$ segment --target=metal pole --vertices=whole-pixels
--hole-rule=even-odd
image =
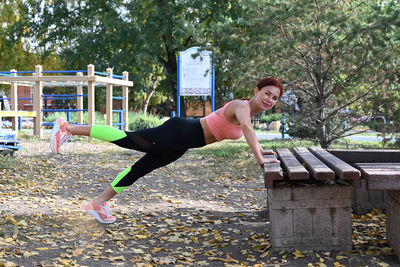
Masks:
[[[212,69],[212,80],[211,97],[211,112],[214,112],[215,108],[215,87],[214,89],[215,85],[215,68],[213,64]]]
[[[176,116],[179,117],[180,117],[180,70],[181,72],[180,67],[180,60],[181,60],[179,55],[178,54],[178,58],[177,75],[177,105],[176,110],[177,108],[177,112]]]

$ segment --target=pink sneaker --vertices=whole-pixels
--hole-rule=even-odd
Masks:
[[[115,222],[116,218],[112,215],[110,210],[107,205],[108,204],[104,202],[102,206],[97,205],[93,200],[85,204],[85,210],[101,223],[106,223],[106,224]]]
[[[72,135],[71,133],[67,132],[66,127],[68,124],[62,117],[58,117],[54,123],[54,124],[51,135],[50,140],[51,151],[54,153],[58,153],[59,151],[60,146],[67,142],[69,140]]]

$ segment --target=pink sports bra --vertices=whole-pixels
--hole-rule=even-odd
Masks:
[[[216,139],[219,141],[226,139],[237,139],[241,137],[243,133],[241,126],[233,124],[227,120],[224,114],[226,108],[230,104],[236,100],[233,100],[224,105],[221,110],[217,113],[218,112],[213,112],[205,117],[206,122],[210,130]],[[245,100],[238,100],[246,102],[249,106],[249,101]]]

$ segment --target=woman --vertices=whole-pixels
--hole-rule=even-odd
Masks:
[[[220,109],[200,119],[171,118],[159,127],[130,132],[122,131],[110,126],[100,125],[75,125],[65,122],[62,118],[58,118],[54,124],[50,140],[52,152],[58,153],[60,146],[67,141],[70,135],[83,135],[110,142],[122,147],[147,153],[133,165],[120,173],[114,180],[101,194],[85,205],[86,210],[102,223],[113,223],[116,219],[112,215],[106,203],[117,194],[121,192],[141,177],[154,170],[170,163],[178,159],[190,148],[200,147],[226,139],[237,139],[244,135],[247,142],[260,166],[267,163],[280,161],[273,159],[265,159],[262,154],[276,154],[270,150],[263,150],[258,142],[257,138],[251,123],[251,117],[262,111],[271,109],[277,102],[283,91],[281,83],[276,78],[265,78],[258,82],[254,90],[254,96],[249,100],[233,100]]]

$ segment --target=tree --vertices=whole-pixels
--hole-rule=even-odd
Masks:
[[[30,40],[22,37],[21,33],[25,30],[17,27],[21,22],[21,15],[23,12],[20,8],[21,1],[2,1],[0,4],[0,22],[1,20],[0,29],[0,70],[4,71],[8,71],[12,69],[23,70],[34,70],[34,66],[36,65],[45,63],[51,67],[56,67],[60,66],[60,60],[54,53],[50,53],[49,57],[43,60],[41,50],[35,50],[32,46]]]
[[[43,50],[32,47],[32,39],[23,38],[23,33],[28,29],[21,27],[23,24],[23,10],[21,10],[21,4],[23,1],[4,1],[0,2],[0,70],[3,71],[9,71],[14,68],[18,71],[35,71],[35,65],[44,65],[51,70],[57,70],[61,69],[61,59],[53,51],[49,51],[47,56],[43,58]],[[2,86],[7,93],[10,88],[8,84],[7,85]]]
[[[40,37],[39,46],[52,50],[57,49],[71,68],[83,68],[90,62],[101,68],[112,67],[115,73],[125,70],[129,71],[134,82],[136,90],[147,91],[149,74],[155,69],[162,69],[158,79],[165,76],[163,80],[158,83],[157,90],[166,92],[174,102],[176,98],[176,86],[177,58],[178,52],[193,46],[207,47],[208,40],[205,29],[212,28],[212,25],[232,23],[231,16],[238,16],[242,1],[236,0],[223,1],[177,0],[170,1],[160,0],[125,1],[121,0],[111,1],[98,0],[94,1],[82,0],[73,2],[64,0],[41,2],[30,0],[21,4],[24,11],[24,21],[28,23],[31,37],[35,36]],[[182,109],[185,101],[182,101]]]
[[[372,111],[363,109],[363,105],[370,95],[377,89],[381,91],[386,90],[397,68],[398,48],[392,44],[394,32],[396,32],[395,22],[398,18],[398,6],[397,2],[389,3],[370,0],[352,1],[308,0],[299,2],[294,0],[276,1],[263,1],[264,6],[258,6],[260,20],[250,32],[255,36],[251,49],[246,49],[250,56],[256,56],[250,51],[269,51],[256,57],[257,61],[249,61],[250,69],[268,70],[277,73],[284,81],[287,89],[291,90],[303,104],[297,116],[301,123],[315,133],[322,147],[327,149],[333,141],[350,134],[354,134],[353,130],[359,122],[349,120],[362,115],[361,111],[371,116]],[[343,128],[344,121],[348,122],[348,128]]]

